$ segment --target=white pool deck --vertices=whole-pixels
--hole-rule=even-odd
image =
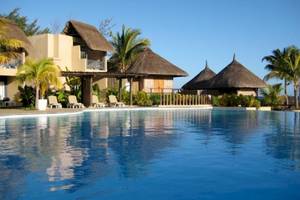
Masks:
[[[135,106],[129,107],[114,107],[96,108],[74,109],[69,108],[55,109],[48,109],[45,111],[32,110],[20,109],[0,109],[0,119],[7,118],[18,118],[33,117],[54,116],[73,115],[80,114],[84,112],[99,112],[122,111],[130,111],[163,110],[199,110],[203,109],[208,110],[206,109],[227,110],[233,110],[256,111],[271,111],[271,107],[262,107],[259,109],[254,108],[232,107],[213,107],[212,105],[207,104],[207,105],[185,106],[170,106],[148,107],[139,107]],[[299,109],[298,111],[294,111],[296,112],[300,112]]]

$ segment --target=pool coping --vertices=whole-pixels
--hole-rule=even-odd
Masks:
[[[0,119],[20,118],[39,117],[63,116],[68,115],[76,115],[81,114],[85,112],[102,112],[123,111],[128,111],[159,110],[195,110],[195,109],[199,110],[204,109],[202,110],[213,109],[213,105],[200,105],[198,106],[167,106],[147,107],[116,107],[96,108],[89,108],[77,110],[73,110],[71,109],[66,111],[66,109],[65,109],[61,111],[59,109],[55,109],[43,111],[32,110],[30,111],[22,110],[21,113],[16,114],[0,115]],[[52,111],[54,113],[52,113],[48,111]]]
[[[19,110],[22,112],[17,114],[0,115],[0,119],[21,118],[47,117],[57,116],[76,115],[81,114],[85,112],[101,112],[124,111],[136,111],[159,110],[212,110],[222,110],[243,111],[247,111],[270,112],[300,112],[299,110],[287,111],[262,110],[244,108],[240,107],[215,107],[209,104],[204,104],[206,105],[188,106],[173,106],[171,105],[167,106],[145,107],[131,106],[133,107],[114,107],[96,108],[74,109],[68,109],[66,112],[66,109],[61,110],[57,109],[55,109],[43,111],[32,110],[28,111],[24,110]]]

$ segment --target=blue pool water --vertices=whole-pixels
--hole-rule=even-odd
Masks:
[[[159,111],[148,111],[93,112],[67,116],[8,119],[0,119],[0,200],[51,199],[77,200],[96,199],[106,200],[123,199],[153,200],[168,199],[176,200],[183,199],[228,199],[232,200],[239,199],[300,199],[300,113],[284,112],[271,112],[208,110],[169,110]]]

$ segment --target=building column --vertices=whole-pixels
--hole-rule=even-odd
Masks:
[[[92,96],[92,76],[83,76],[82,78],[81,76],[81,80],[82,88],[81,86],[82,96],[82,103],[83,103],[85,107],[87,107],[91,106]]]

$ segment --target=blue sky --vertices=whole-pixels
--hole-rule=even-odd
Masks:
[[[60,24],[62,29],[67,20],[74,19],[82,21],[98,26],[101,20],[107,18],[112,18],[115,25],[114,31],[120,30],[122,24],[142,30],[142,36],[150,39],[152,49],[159,54],[189,73],[189,77],[175,79],[175,87],[180,87],[200,71],[207,60],[209,65],[216,73],[231,62],[234,52],[239,61],[262,78],[267,73],[264,69],[265,63],[261,62],[262,57],[271,53],[272,49],[285,47],[293,44],[300,47],[300,1],[296,0],[205,0],[184,0],[180,1],[162,0],[133,0],[129,1],[111,0],[90,0],[81,1],[57,0],[44,1],[22,0],[1,0],[0,13],[6,13],[16,7],[20,7],[22,13],[32,19],[38,18],[40,26],[50,26],[54,23]]]

